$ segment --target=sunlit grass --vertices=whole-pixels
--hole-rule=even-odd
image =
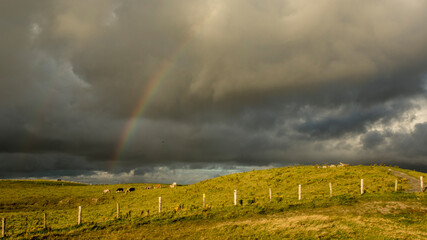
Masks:
[[[105,237],[106,232],[122,231],[130,225],[143,231],[146,225],[164,228],[172,227],[179,223],[192,224],[196,228],[208,221],[220,225],[213,230],[211,225],[200,231],[220,237],[229,232],[240,232],[247,228],[245,224],[238,224],[234,227],[222,226],[221,222],[237,219],[249,219],[280,214],[288,214],[296,212],[312,213],[320,209],[323,215],[329,216],[330,222],[322,223],[315,219],[311,222],[300,222],[298,227],[303,235],[295,234],[287,227],[276,228],[261,224],[256,224],[242,236],[263,236],[265,228],[272,235],[293,238],[314,236],[320,232],[326,237],[340,236],[353,237],[365,232],[360,229],[356,231],[347,231],[355,222],[352,215],[340,215],[336,209],[349,208],[353,215],[357,213],[356,205],[368,208],[364,203],[393,202],[402,202],[408,205],[415,203],[422,206],[427,206],[424,193],[407,194],[403,191],[410,188],[403,179],[399,179],[399,192],[394,192],[394,185],[396,178],[385,166],[358,166],[330,168],[318,168],[314,166],[295,166],[233,174],[203,181],[196,184],[171,188],[164,184],[162,189],[143,189],[154,184],[87,185],[52,181],[18,181],[4,180],[0,181],[0,205],[2,216],[7,218],[7,232],[9,236],[22,237],[55,234],[70,234],[74,236],[85,234],[95,237],[97,233]],[[406,225],[418,231],[426,226],[418,224],[426,222],[425,207],[413,210],[405,209],[376,216],[376,210],[372,209],[368,213],[368,217],[376,217],[381,219]],[[77,226],[77,206],[83,207],[83,225]],[[115,193],[115,188],[135,187],[137,191],[130,193]],[[360,194],[360,178],[364,178],[365,194]],[[162,213],[158,213],[158,197],[162,196]],[[329,224],[337,225],[342,224],[342,229],[332,229],[328,232]],[[298,200],[298,184],[302,184],[302,200]],[[238,207],[233,205],[234,190],[237,190]],[[47,229],[43,229],[43,213],[47,214]],[[203,209],[202,196],[205,192],[207,208]],[[333,198],[329,196],[329,183],[333,185]],[[120,219],[117,219],[117,203],[120,203]],[[162,236],[160,232],[152,233],[153,238]],[[103,189],[111,189],[111,194],[103,194]],[[272,201],[269,197],[270,187],[272,191]],[[305,226],[312,226],[313,230],[307,230]],[[401,221],[401,216],[409,220]],[[182,234],[195,234],[190,231]]]

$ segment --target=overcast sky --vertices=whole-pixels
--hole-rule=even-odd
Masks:
[[[427,172],[427,1],[411,0],[364,1],[344,0],[307,1],[301,0],[232,0],[201,1],[197,0],[170,1],[56,0],[3,0],[0,4],[0,178],[59,178],[95,183],[138,182],[166,182],[191,183],[229,173],[297,164],[319,164],[344,162],[352,165],[383,163]]]

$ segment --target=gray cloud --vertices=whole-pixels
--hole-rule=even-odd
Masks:
[[[0,89],[0,141],[1,177],[18,176],[56,176],[75,175],[110,172],[117,175],[135,169],[154,169],[161,165],[175,170],[184,167],[199,169],[218,164],[225,169],[232,166],[275,166],[299,163],[308,164],[341,160],[356,163],[370,163],[380,159],[424,168],[425,117],[425,80],[427,56],[427,32],[424,25],[427,20],[427,4],[419,1],[390,1],[378,3],[343,1],[328,1],[312,3],[301,1],[214,1],[49,1],[32,2],[4,1],[0,3]],[[113,158],[124,129],[145,95],[144,108],[117,162]],[[396,131],[398,124],[408,126]]]
[[[11,153],[3,154],[0,155],[0,173],[3,178],[13,178],[29,176],[37,176],[35,177],[47,176],[76,175],[89,173],[97,169],[95,164],[86,160],[86,159],[82,157],[70,156],[62,154],[39,154]]]
[[[363,147],[367,149],[372,149],[384,142],[384,137],[380,132],[376,131],[371,131],[366,134],[365,134],[361,140],[363,144]]]
[[[393,137],[392,142],[392,147],[399,152],[403,153],[404,156],[411,157],[417,157],[424,158],[427,154],[427,150],[425,147],[427,143],[427,123],[420,124],[416,124],[414,129],[412,132],[405,134],[399,134]]]
[[[399,119],[400,115],[409,109],[414,108],[409,102],[399,101],[399,102],[387,103],[382,104],[368,108],[361,108],[357,105],[347,105],[336,113],[328,114],[326,117],[319,120],[313,120],[309,119],[298,127],[298,130],[303,133],[307,133],[309,136],[317,138],[332,138],[341,137],[345,134],[365,133],[367,127],[379,121],[385,123],[389,122],[394,119],[395,120]]]

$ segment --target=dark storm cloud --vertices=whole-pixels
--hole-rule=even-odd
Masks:
[[[24,177],[28,176],[33,177],[51,176],[54,177],[66,175],[76,175],[84,173],[88,173],[94,170],[98,170],[96,164],[87,161],[81,157],[74,157],[61,154],[36,154],[14,153],[2,154],[0,157],[0,175],[4,178],[11,178]]]
[[[161,165],[174,169],[185,167],[199,169],[218,164],[224,167],[263,166],[326,162],[344,159],[353,162],[372,162],[385,156],[390,160],[420,165],[427,154],[419,144],[425,142],[425,121],[419,113],[425,111],[425,79],[427,56],[427,31],[424,26],[427,21],[427,3],[416,1],[386,1],[382,2],[326,1],[319,2],[295,1],[178,1],[45,1],[1,1],[0,7],[0,140],[1,176],[20,176],[37,175],[59,175],[58,171],[79,176],[78,165],[83,172],[99,170],[95,177],[113,177],[105,171],[125,172],[123,178],[132,178],[135,174],[145,174]],[[143,94],[149,94],[146,106],[116,163],[112,159],[122,133]],[[409,127],[398,131],[394,129],[398,122]],[[169,171],[157,170],[165,175]],[[394,155],[387,155],[391,148]]]
[[[427,145],[427,123],[416,124],[413,131],[407,134],[401,134],[394,136],[392,144],[393,148],[400,152],[405,156],[412,157],[425,157],[427,154],[426,143]]]
[[[336,138],[341,137],[345,134],[356,134],[365,132],[368,127],[378,121],[386,123],[395,118],[399,118],[402,113],[414,107],[409,103],[400,101],[400,102],[377,105],[369,108],[361,108],[360,106],[348,105],[341,108],[344,110],[329,114],[324,118],[317,120],[313,120],[309,119],[298,127],[298,129],[301,133],[305,133],[314,138]]]
[[[364,148],[369,149],[375,148],[377,146],[384,142],[384,137],[380,132],[376,131],[371,131],[366,134],[365,134],[361,140]]]
[[[168,3],[157,1],[153,2],[101,2],[83,3],[53,2],[50,11],[40,13],[40,34],[34,42],[36,46],[50,54],[70,60],[76,74],[92,86],[97,98],[91,107],[127,117],[150,79],[158,73],[164,61],[177,54],[170,65],[171,71],[166,75],[158,94],[153,97],[152,106],[148,110],[147,115],[168,118],[192,115],[203,109],[215,107],[220,109],[252,104],[272,96],[279,96],[296,88],[318,87],[324,84],[349,84],[370,82],[373,87],[384,82],[398,84],[394,76],[407,71],[412,75],[423,68],[427,48],[422,44],[427,38],[426,34],[417,23],[423,19],[423,6],[404,5],[397,2],[388,2],[384,7],[391,12],[387,13],[369,4],[358,5],[356,13],[349,2],[336,2],[332,5],[318,4],[307,5],[303,3],[290,2],[260,6],[250,2],[204,2]],[[394,96],[390,89],[384,88],[373,94],[367,93],[368,99]],[[412,17],[397,20],[395,14]],[[410,31],[401,25],[411,25]],[[403,90],[415,86],[400,84],[405,86]],[[237,18],[233,13],[238,10],[240,14]],[[361,102],[365,95],[359,95]]]

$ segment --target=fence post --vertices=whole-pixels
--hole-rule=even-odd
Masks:
[[[271,203],[272,197],[272,192],[270,187],[269,190],[269,199]]]
[[[116,216],[118,220],[120,217],[120,205],[121,204],[117,203],[117,211]]]
[[[206,206],[205,201],[206,196],[205,198],[205,193],[203,193],[203,208],[207,207]]]
[[[234,190],[234,204],[236,207],[237,203],[237,190]]]
[[[80,205],[78,208],[78,225],[82,224],[81,223],[82,217],[82,208]]]
[[[162,197],[159,197],[159,213],[161,213],[162,205]]]
[[[364,192],[363,178],[362,180],[361,178],[361,184],[360,189],[362,195]]]
[[[398,188],[398,181],[396,178],[395,183],[395,192],[397,192]]]
[[[298,188],[298,200],[301,200],[301,185],[299,185]]]
[[[6,218],[2,218],[2,238],[5,237],[6,227]]]
[[[420,192],[423,192],[424,188],[423,183],[423,176],[420,176]]]
[[[46,229],[46,213],[43,213],[43,229]]]
[[[332,186],[332,183],[329,183],[330,195],[331,198],[333,194]]]

